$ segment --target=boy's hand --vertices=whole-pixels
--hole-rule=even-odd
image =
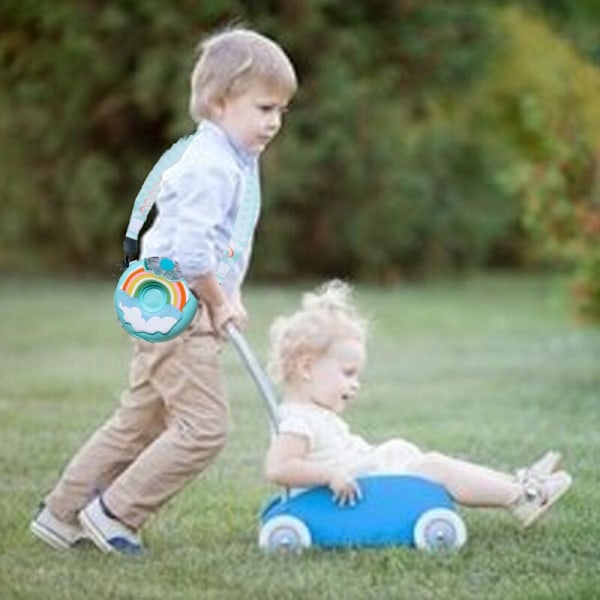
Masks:
[[[240,293],[236,293],[233,297],[231,302],[236,313],[236,317],[238,322],[238,329],[243,331],[246,327],[249,319],[248,314],[243,304]]]
[[[213,328],[219,337],[225,339],[226,335],[224,327],[227,322],[233,322],[236,327],[239,327],[237,318],[237,314],[232,303],[228,301],[222,303],[215,306],[208,306],[211,321]]]
[[[343,473],[334,473],[330,480],[328,485],[334,494],[334,502],[341,506],[349,505],[350,506],[354,506],[356,502],[361,500],[362,494],[359,486],[355,479]]]
[[[214,274],[210,273],[193,281],[191,287],[192,291],[207,308],[212,327],[218,336],[226,340],[227,335],[224,330],[224,326],[228,321],[232,321],[237,328],[241,330],[245,327],[248,319],[245,309],[242,304],[239,292],[235,294],[231,301],[227,298]]]

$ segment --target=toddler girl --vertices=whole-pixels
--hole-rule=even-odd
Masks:
[[[292,315],[276,319],[271,329],[270,375],[282,387],[283,397],[279,412],[279,431],[272,441],[265,462],[266,478],[273,483],[290,488],[302,488],[319,485],[329,486],[339,504],[352,504],[361,498],[356,477],[370,474],[401,474],[419,476],[443,485],[457,503],[471,507],[497,507],[509,510],[527,528],[543,515],[571,487],[572,477],[564,471],[555,471],[561,456],[556,452],[549,452],[528,468],[509,474],[445,455],[439,452],[422,450],[411,442],[396,438],[375,446],[350,431],[349,427],[339,416],[356,397],[360,387],[360,377],[366,358],[365,348],[367,325],[354,306],[349,285],[333,280],[315,293],[305,295],[301,309]]]

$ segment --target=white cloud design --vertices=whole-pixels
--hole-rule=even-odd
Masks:
[[[157,333],[167,334],[177,322],[177,318],[166,316],[162,317],[154,316],[147,320],[143,316],[140,308],[135,306],[129,308],[120,301],[119,307],[123,314],[124,320],[127,323],[137,332],[150,334]]]

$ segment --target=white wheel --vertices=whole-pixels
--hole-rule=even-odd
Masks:
[[[433,551],[457,549],[461,548],[465,543],[467,539],[467,533],[465,525],[460,516],[454,511],[444,508],[438,508],[429,510],[422,514],[416,523],[414,530],[414,543],[417,548],[421,550]]]
[[[311,545],[311,537],[309,529],[301,520],[291,516],[285,515],[280,515],[266,521],[261,528],[259,535],[259,547],[264,550],[270,551],[293,552],[300,552]]]

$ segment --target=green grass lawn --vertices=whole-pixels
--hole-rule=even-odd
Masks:
[[[598,460],[600,456],[600,330],[578,326],[571,317],[562,280],[500,276],[470,278],[460,282],[382,289],[359,287],[359,304],[372,318],[369,364],[358,403],[345,415],[355,429],[374,441],[400,435],[428,447],[507,470],[529,463],[549,447],[561,450],[576,481],[572,490],[538,526],[524,533],[505,512],[461,510],[471,537],[461,553],[433,556],[407,549],[306,552],[300,556],[267,556],[257,550],[257,516],[261,506],[274,491],[261,478],[261,461],[268,442],[268,422],[258,394],[230,348],[225,355],[235,425],[229,445],[214,466],[159,513],[143,532],[148,551],[142,558],[128,559],[103,555],[88,545],[71,552],[56,553],[28,534],[27,527],[37,502],[55,481],[62,466],[83,441],[112,411],[126,376],[130,341],[117,324],[112,307],[112,283],[4,280],[0,300],[0,599],[212,599],[233,600],[338,599],[469,599],[600,598],[600,537]],[[253,320],[247,335],[260,356],[266,356],[266,327],[275,314],[295,308],[300,289],[251,288],[246,298]]]

